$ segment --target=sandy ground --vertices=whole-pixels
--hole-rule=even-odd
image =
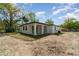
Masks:
[[[0,37],[0,55],[6,55],[4,56],[9,55],[24,55],[22,56],[26,55],[29,56],[27,55],[32,55],[31,50],[31,46],[32,46],[30,42],[26,42],[22,40],[17,39],[9,36],[4,36]],[[29,45],[29,43],[30,43],[30,44]]]
[[[24,41],[20,39],[18,39],[5,35],[0,34],[0,55],[5,55],[5,56],[9,55],[12,56],[10,55],[17,56],[15,55],[24,56],[26,55],[27,56],[33,55],[37,56],[42,55],[43,56],[48,55],[46,56],[60,55],[79,55],[79,35],[75,33],[71,32],[67,33],[65,33],[61,35],[50,35],[39,39],[34,41]]]

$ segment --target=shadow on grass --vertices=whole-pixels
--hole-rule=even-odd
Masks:
[[[58,36],[63,34],[65,33],[60,33],[48,34],[39,35],[33,36],[35,35],[30,35],[22,33],[18,33],[20,34],[24,36],[28,37],[28,39],[32,38],[32,39],[36,40],[50,35],[57,35]],[[16,35],[17,33],[15,32],[11,33],[7,33],[3,32],[1,33],[0,31],[0,37],[5,36]],[[16,36],[11,36],[14,37],[16,38]],[[19,36],[19,38],[20,38],[20,37]],[[22,39],[22,38],[21,37],[21,39]],[[25,38],[24,39],[25,41]],[[32,41],[32,40],[31,39],[31,41]]]
[[[21,33],[19,33],[25,36],[27,36],[35,39],[39,39],[49,35],[50,35],[52,34],[48,34],[38,35],[32,35]]]
[[[9,35],[14,33],[15,34],[17,32],[0,32],[0,37],[5,36],[9,36]]]
[[[65,33],[55,33],[53,34],[58,36],[63,34]]]
[[[27,36],[35,39],[36,40],[47,36],[52,35],[57,35],[58,36],[63,34],[65,33],[59,33],[49,34],[37,35],[36,36],[27,34],[21,33],[19,33],[25,36]]]
[[[9,36],[4,32],[0,32],[0,37],[5,36]]]

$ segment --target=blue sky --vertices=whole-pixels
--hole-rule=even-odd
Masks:
[[[15,5],[19,8],[20,8],[26,12],[34,12],[36,14],[36,18],[39,19],[40,22],[44,22],[48,19],[50,19],[54,21],[54,23],[58,25],[63,23],[65,19],[69,17],[73,17],[77,19],[79,18],[79,5],[77,2],[76,4],[72,3],[66,4],[68,3],[29,3],[31,4],[27,3],[18,3]]]

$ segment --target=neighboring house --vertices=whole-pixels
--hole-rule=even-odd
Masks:
[[[20,25],[20,32],[25,34],[36,35],[48,34],[57,33],[59,31],[59,27],[56,25],[49,25],[44,23],[36,22],[30,22],[32,23],[28,23],[26,24]]]

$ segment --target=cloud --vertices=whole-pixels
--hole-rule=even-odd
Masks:
[[[66,17],[70,17],[77,18],[76,14],[72,13],[67,13]]]
[[[52,10],[56,9],[58,7],[53,6]]]
[[[55,11],[53,11],[53,15],[55,15],[61,12],[62,11],[66,10],[64,9],[59,9]]]
[[[79,13],[79,9],[78,8],[74,8],[74,11],[71,13],[69,13],[69,12],[64,15],[65,16],[59,17],[59,19],[72,17],[78,19],[79,17],[78,18],[79,14],[78,11]]]
[[[66,6],[63,8],[58,9],[55,11],[53,11],[53,15],[55,15],[61,12],[66,11],[71,8],[69,7],[71,6]]]
[[[44,11],[39,11],[35,13],[37,19],[40,19],[40,22],[44,22],[45,20],[46,18],[47,20],[47,16],[45,14],[47,13]]]
[[[65,19],[73,17],[74,18],[78,19],[78,16],[74,13],[68,13],[65,15],[57,18],[60,19]]]
[[[60,17],[58,17],[58,19],[62,19],[64,17],[62,16]]]
[[[79,12],[79,9],[75,8],[77,9],[73,12],[75,13]]]
[[[38,17],[45,14],[45,11],[39,11],[34,14]]]
[[[57,10],[53,11],[53,15],[59,14],[58,13],[65,12],[72,9],[75,9],[75,8],[72,8],[72,6],[74,6],[75,5],[75,3],[71,3],[66,5],[65,4],[62,4],[60,5],[61,8],[57,9]],[[64,5],[65,5],[65,6]],[[64,6],[64,7],[63,6]],[[54,7],[55,8],[55,7]]]

